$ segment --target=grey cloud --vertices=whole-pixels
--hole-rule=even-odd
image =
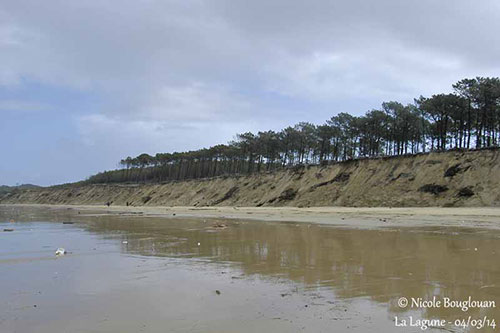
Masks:
[[[500,46],[497,32],[500,25],[499,5],[494,1],[482,2],[480,6],[469,1],[422,1],[406,2],[382,0],[374,2],[362,1],[229,1],[123,1],[117,2],[71,1],[47,2],[31,1],[7,1],[2,12],[11,19],[7,26],[18,30],[18,39],[10,38],[17,45],[5,48],[13,54],[0,57],[6,65],[2,70],[5,77],[12,77],[8,70],[54,83],[103,90],[122,101],[124,95],[151,98],[160,93],[164,86],[188,85],[192,82],[202,82],[209,87],[212,83],[238,86],[244,86],[249,81],[267,86],[294,85],[293,78],[285,75],[273,75],[283,63],[301,64],[312,60],[320,53],[329,57],[340,55],[347,60],[347,64],[324,68],[324,77],[331,71],[341,77],[349,76],[349,60],[354,59],[364,85],[374,86],[372,66],[389,66],[403,74],[417,75],[438,57],[457,59],[463,68],[449,68],[450,71],[462,73],[472,66],[482,73],[488,73],[496,69]],[[406,66],[410,52],[422,59],[410,71]],[[390,76],[382,76],[390,86]],[[308,69],[291,67],[290,71]],[[363,69],[369,74],[364,81]]]
[[[361,113],[390,98],[409,102],[415,97],[448,90],[453,82],[467,76],[498,75],[500,52],[500,4],[495,0],[475,2],[466,0],[428,0],[410,1],[388,0],[367,1],[219,0],[203,1],[166,0],[75,1],[5,0],[0,5],[0,88],[21,85],[25,79],[43,84],[60,86],[102,96],[102,106],[76,118],[83,144],[90,145],[90,138],[106,138],[109,145],[127,141],[132,151],[147,150],[190,149],[227,140],[237,131],[276,128],[302,120],[320,122],[340,111]],[[112,159],[119,158],[117,150],[96,147],[95,154],[112,154]]]

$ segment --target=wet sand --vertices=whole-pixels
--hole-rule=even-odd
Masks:
[[[379,216],[372,212],[354,228],[341,225],[299,222],[297,212],[295,222],[252,220],[229,216],[230,208],[217,209],[214,217],[193,218],[180,215],[193,213],[188,207],[167,212],[126,210],[89,207],[39,207],[1,206],[0,211],[0,230],[7,228],[14,231],[0,233],[0,332],[256,332],[423,332],[419,327],[397,327],[394,319],[441,319],[452,322],[458,319],[479,318],[500,319],[498,308],[473,308],[466,310],[439,307],[417,308],[398,306],[400,297],[431,299],[448,297],[454,300],[476,299],[493,301],[500,306],[500,232],[494,228],[425,225],[400,227],[399,219],[388,227],[384,222],[369,224]],[[446,327],[426,330],[459,332],[472,330],[447,323]],[[64,247],[69,253],[61,258],[53,255],[58,247]],[[335,212],[343,223],[349,211]],[[490,326],[480,331],[493,331]],[[200,209],[198,217],[207,212]],[[234,218],[224,220],[220,216]]]
[[[332,225],[336,226],[362,228],[399,227],[458,227],[492,229],[500,230],[500,208],[494,207],[472,207],[454,208],[432,207],[391,208],[341,207],[312,207],[308,208],[286,207],[160,207],[140,206],[136,207],[124,206],[68,205],[48,205],[26,204],[10,205],[0,204],[0,209],[8,210],[27,209],[74,210],[84,214],[125,215],[134,215],[164,217],[214,218],[255,220],[262,221],[280,221],[301,222]]]

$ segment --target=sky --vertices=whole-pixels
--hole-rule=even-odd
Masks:
[[[462,78],[480,76],[500,76],[500,2],[496,0],[376,0],[310,0],[306,1],[286,0],[77,0],[1,0],[0,5],[0,184],[13,185],[27,183],[50,185],[82,180],[97,172],[116,168],[120,159],[137,154],[191,150],[231,141],[237,132],[275,130],[304,121],[320,124],[340,112],[360,115],[390,100],[412,103],[413,98],[452,91],[451,85]]]

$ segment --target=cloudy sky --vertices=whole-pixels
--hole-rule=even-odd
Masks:
[[[500,1],[472,0],[366,0],[306,1],[284,0],[78,0],[2,0],[0,6],[0,184],[32,183],[46,185],[81,180],[98,171],[115,168],[120,159],[129,155],[196,149],[232,140],[236,132],[278,129],[302,121],[309,121],[318,124],[340,112],[361,114],[389,100],[409,102],[420,95],[451,91],[451,84],[465,77],[500,75]]]

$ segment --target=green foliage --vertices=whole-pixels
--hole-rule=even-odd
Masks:
[[[453,85],[454,94],[439,94],[426,98],[421,96],[412,104],[404,105],[396,101],[384,102],[380,110],[370,110],[363,116],[358,117],[345,113],[340,113],[318,126],[305,121],[277,132],[271,131],[237,134],[235,141],[195,151],[166,153],[158,153],[154,156],[144,153],[134,158],[128,157],[120,161],[122,169],[100,173],[89,178],[87,182],[94,183],[133,182],[159,182],[222,176],[232,174],[245,174],[256,172],[270,171],[293,165],[327,163],[365,157],[388,156],[458,148],[480,148],[497,146],[500,140],[500,79],[478,77],[474,79],[464,79]]]

